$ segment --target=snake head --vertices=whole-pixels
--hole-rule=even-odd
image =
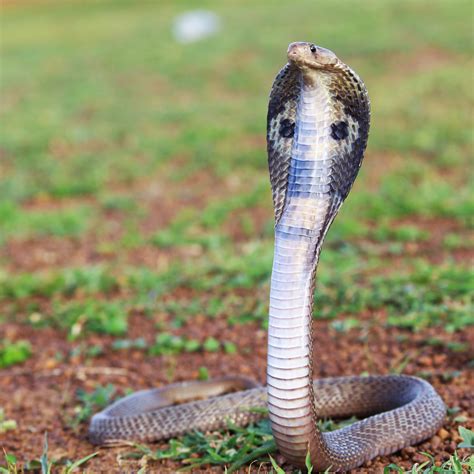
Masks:
[[[340,61],[338,58],[332,51],[308,42],[294,42],[289,45],[287,54],[289,62],[303,71],[310,69],[331,69],[339,67]]]

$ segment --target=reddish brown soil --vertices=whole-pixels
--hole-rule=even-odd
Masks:
[[[92,391],[96,385],[112,383],[120,389],[130,388],[137,389],[163,385],[170,382],[197,378],[199,366],[205,365],[213,378],[235,373],[251,377],[263,383],[265,376],[265,332],[254,324],[233,327],[229,329],[224,319],[213,321],[198,316],[177,332],[202,340],[209,335],[219,337],[223,334],[238,346],[238,354],[186,354],[170,357],[147,357],[139,350],[113,351],[110,347],[111,337],[88,336],[84,342],[88,345],[100,344],[105,346],[105,354],[90,360],[80,357],[67,358],[65,362],[57,362],[56,353],[66,354],[79,343],[68,343],[63,333],[49,328],[38,330],[22,324],[6,324],[2,329],[1,337],[28,339],[32,343],[35,356],[22,365],[3,370],[0,376],[0,406],[4,407],[7,417],[17,420],[18,429],[0,436],[2,447],[22,460],[40,457],[43,433],[48,432],[51,458],[79,458],[96,450],[86,440],[86,426],[82,425],[77,432],[72,429],[70,423],[76,404],[75,394],[78,387]],[[389,331],[373,324],[374,318],[383,321],[384,314],[363,314],[364,328],[337,334],[326,321],[316,323],[315,357],[316,377],[344,375],[366,371],[385,374],[408,358],[404,374],[426,373],[449,407],[460,407],[455,416],[474,417],[474,376],[468,365],[474,354],[467,352],[453,352],[445,348],[426,346],[423,341],[430,337],[441,337],[438,330],[428,330],[415,334],[393,329]],[[377,472],[391,461],[408,468],[415,462],[422,462],[421,451],[432,453],[440,461],[452,454],[458,442],[457,424],[448,418],[443,429],[430,440],[416,447],[407,448],[394,455],[374,460],[358,472]],[[131,451],[130,446],[110,449],[101,449],[99,455],[88,464],[91,472],[119,472],[118,454]],[[153,321],[141,315],[134,315],[131,320],[129,338],[145,335],[147,340],[155,332]],[[474,347],[474,330],[470,329],[462,333],[441,336],[443,340],[467,343],[470,348]],[[173,472],[178,466],[170,461],[152,467],[158,472]],[[122,461],[122,469],[134,472],[137,468]],[[462,424],[473,427],[471,420]]]
[[[85,423],[74,430],[70,423],[77,405],[76,392],[79,388],[91,391],[98,385],[114,384],[120,391],[160,386],[175,381],[197,379],[199,367],[206,366],[212,377],[240,374],[265,383],[266,333],[254,323],[229,327],[224,317],[210,320],[198,315],[176,332],[202,341],[209,336],[234,342],[238,348],[237,354],[201,353],[162,357],[148,357],[140,350],[114,351],[111,347],[112,337],[89,335],[77,342],[69,342],[64,332],[50,328],[36,329],[25,323],[20,310],[18,319],[0,326],[0,339],[28,339],[32,344],[34,356],[21,365],[2,370],[0,374],[0,406],[4,408],[7,419],[15,419],[19,428],[0,435],[0,447],[23,462],[41,456],[43,433],[48,432],[50,458],[78,459],[96,450],[87,440]],[[459,411],[449,418],[436,436],[418,446],[407,448],[398,453],[373,460],[356,472],[382,472],[383,467],[392,462],[406,468],[426,460],[418,453],[429,452],[440,462],[450,457],[460,440],[454,417],[464,417],[463,425],[473,428],[474,406],[474,375],[472,369],[474,341],[474,327],[450,335],[435,329],[425,329],[415,334],[403,330],[382,328],[386,314],[382,312],[361,314],[362,328],[343,333],[336,332],[327,320],[316,323],[314,348],[315,378],[366,372],[386,374],[406,361],[405,374],[423,373],[436,388],[449,407],[458,407]],[[40,238],[8,242],[0,255],[8,270],[19,272],[106,262],[147,266],[155,269],[177,258],[185,258],[190,249],[164,250],[148,245],[109,253],[99,250],[105,235],[92,232],[78,239]],[[148,235],[166,226],[180,209],[190,206],[200,208],[212,200],[228,195],[234,184],[224,180],[218,186],[207,173],[197,173],[184,184],[169,185],[166,190],[157,190],[149,183],[141,183],[140,206],[148,210],[147,216],[138,222],[139,230]],[[390,270],[408,263],[412,257],[421,257],[436,263],[452,258],[460,262],[472,261],[473,253],[466,249],[448,251],[442,246],[446,233],[468,233],[454,221],[447,219],[401,220],[400,225],[417,225],[430,233],[429,241],[404,244],[404,256],[383,255]],[[132,451],[130,447],[99,449],[99,455],[88,463],[89,472],[137,472],[137,462],[121,460],[120,455]],[[245,228],[238,223],[242,217],[250,219],[255,230],[253,238],[262,234],[270,209],[237,210],[224,225],[224,232],[240,243],[248,239]],[[136,313],[131,316],[127,338],[144,337],[149,343],[156,337],[156,323],[169,316],[158,314],[149,317]],[[453,352],[445,346],[429,346],[424,342],[433,337],[468,345],[469,351]],[[80,345],[87,347],[98,345],[105,347],[103,354],[94,358],[68,355]],[[120,235],[123,230],[123,215],[108,211],[102,218]],[[170,461],[150,465],[150,472],[173,472],[181,466]],[[169,298],[191,297],[190,293],[178,288]],[[29,206],[47,206],[47,203],[30,203]],[[267,472],[270,465],[264,465],[259,472]],[[35,301],[42,306],[48,306],[48,301]],[[223,472],[218,467],[211,472]],[[278,463],[285,462],[277,455]],[[105,236],[113,239],[113,232]]]

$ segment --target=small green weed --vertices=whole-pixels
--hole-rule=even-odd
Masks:
[[[141,349],[147,349],[147,344],[144,338],[137,338],[135,339],[117,339],[112,342],[112,349],[117,350]]]
[[[171,333],[162,332],[156,336],[155,344],[149,348],[149,355],[173,355],[185,352],[193,352],[197,351],[201,348],[201,344],[196,340],[170,334]]]
[[[415,463],[411,469],[406,470],[393,463],[384,468],[384,474],[434,474],[438,473],[453,474],[463,474],[467,472],[472,472],[474,465],[474,455],[469,455],[461,459],[456,451],[454,454],[449,457],[449,459],[440,465],[436,465],[434,457],[427,453],[419,453],[427,458],[427,461],[420,463]]]
[[[216,339],[212,337],[208,337],[204,342],[203,345],[203,349],[208,352],[217,352],[221,347],[221,346],[220,342]]]
[[[73,301],[61,304],[56,302],[53,307],[53,311],[50,317],[59,327],[68,329],[70,338],[74,339],[80,336],[85,331],[110,334],[117,336],[126,334],[128,323],[128,307],[126,303],[119,301],[99,301],[91,299],[84,301]]]
[[[73,428],[77,428],[78,425],[90,419],[94,412],[104,408],[112,402],[116,394],[116,389],[114,385],[108,384],[109,385],[96,387],[93,392],[89,393],[81,389],[77,391],[76,396],[79,403],[74,409],[74,417],[69,423]]]
[[[225,342],[224,343],[224,351],[228,354],[236,354],[238,350],[236,345],[233,342],[227,341]]]
[[[198,370],[198,380],[204,381],[209,380],[210,377],[208,368],[204,366],[200,366]]]
[[[455,233],[448,233],[443,240],[443,247],[449,250],[453,250],[465,248],[474,248],[474,238],[467,236],[463,236],[459,234]]]
[[[6,419],[5,415],[4,410],[1,406],[0,409],[0,434],[3,434],[8,431],[16,430],[17,428],[17,424],[15,420],[11,419]]]
[[[445,347],[450,350],[454,352],[463,352],[468,351],[469,347],[468,343],[463,343],[455,341],[445,341],[438,338],[434,337],[426,340],[426,344],[437,347]]]
[[[277,463],[271,455],[269,455],[269,457],[271,464],[273,468],[277,474],[285,474],[285,472]]]
[[[86,456],[76,461],[73,461],[69,459],[62,458],[58,460],[50,460],[48,453],[49,448],[47,436],[45,432],[43,448],[43,452],[40,459],[35,459],[27,462],[22,466],[18,464],[17,458],[13,455],[5,453],[5,459],[7,466],[7,468],[0,466],[0,474],[14,474],[33,471],[34,472],[41,472],[41,474],[50,474],[54,472],[57,472],[61,474],[71,474],[78,468],[86,463],[91,459],[99,454],[99,451]]]
[[[83,355],[86,359],[97,357],[104,354],[104,347],[99,344],[90,345],[86,343],[80,343],[72,348],[69,352],[68,357],[73,358],[77,358]],[[63,357],[62,355],[58,355],[59,358]]]
[[[156,336],[155,344],[148,349],[149,355],[174,355],[186,352],[195,352],[201,350],[208,352],[216,352],[222,349],[229,354],[234,353],[238,350],[233,343],[227,342],[222,343],[213,337],[209,337],[202,343],[197,340],[180,336],[173,335],[166,332],[162,332]]]
[[[459,433],[462,439],[462,442],[458,444],[458,448],[474,449],[474,431],[470,430],[467,428],[460,426],[459,429]]]
[[[22,363],[29,358],[32,354],[32,350],[31,346],[29,342],[24,340],[13,342],[6,340],[0,341],[0,368],[5,368],[13,365]]]
[[[347,332],[351,330],[352,329],[360,328],[361,327],[361,323],[358,319],[354,318],[345,318],[347,319],[340,320],[336,320],[331,323],[331,327],[337,331],[338,332]]]
[[[4,456],[6,464],[6,468],[2,466],[0,466],[0,473],[3,474],[18,474],[19,471],[19,467],[17,465],[17,459],[14,455],[5,453],[4,451]]]

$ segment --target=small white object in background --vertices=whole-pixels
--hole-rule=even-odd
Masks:
[[[192,10],[194,11],[189,11],[176,17],[173,24],[173,34],[176,40],[181,43],[188,43],[195,42],[215,34],[220,30],[220,20],[218,16],[211,11],[203,10]]]

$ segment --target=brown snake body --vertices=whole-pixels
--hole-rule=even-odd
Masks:
[[[267,373],[267,388],[259,387],[246,379],[232,378],[207,382],[186,382],[159,389],[137,392],[117,402],[93,417],[90,428],[90,439],[96,443],[108,443],[126,439],[153,441],[177,436],[193,429],[206,430],[224,428],[229,420],[241,426],[262,417],[261,411],[255,409],[268,407],[270,421],[279,451],[294,465],[303,467],[308,451],[315,470],[344,471],[358,466],[378,455],[388,454],[432,436],[442,424],[445,416],[445,405],[430,384],[416,377],[402,376],[339,377],[312,381],[312,311],[316,269],[324,237],[353,184],[361,164],[367,141],[370,118],[369,98],[362,80],[332,52],[309,43],[292,43],[288,50],[288,63],[276,77],[270,96],[267,135],[269,166],[275,212],[275,247],[270,296]],[[324,417],[344,417],[355,416],[363,420],[336,431],[323,433],[317,428],[317,420]]]

